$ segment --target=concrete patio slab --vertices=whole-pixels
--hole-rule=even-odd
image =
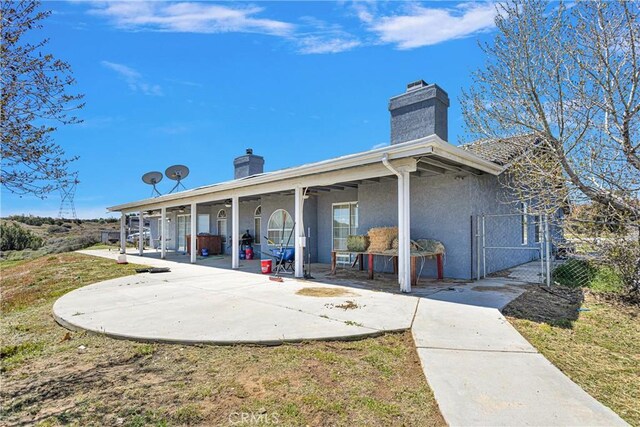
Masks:
[[[342,288],[332,285],[287,278],[283,283],[271,282],[268,277],[250,273],[172,262],[144,257],[128,255],[130,262],[161,267],[169,266],[172,272],[157,274],[144,273],[98,283],[70,292],[55,302],[53,309],[56,320],[66,327],[97,332],[113,337],[147,341],[224,344],[274,344],[324,339],[353,339],[385,332],[407,330],[411,327],[418,299],[410,296],[394,295],[361,289]],[[317,297],[300,295],[295,292],[308,287],[335,289],[344,289],[345,295],[336,297]],[[88,254],[116,259],[118,253],[105,251],[83,251]]]

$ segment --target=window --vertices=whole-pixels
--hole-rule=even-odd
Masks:
[[[210,215],[208,214],[198,214],[197,219],[197,233],[209,233],[210,231]]]
[[[294,225],[292,218],[287,211],[283,209],[278,209],[270,217],[268,223],[267,232],[268,244],[272,245],[291,244],[293,238],[292,234]]]
[[[521,241],[522,245],[527,245],[528,243],[528,221],[527,204],[525,203],[521,203],[522,212],[521,219]]]
[[[540,215],[536,215],[535,217],[534,215],[534,229],[535,227],[534,235],[534,239],[535,243],[540,243],[542,240],[542,230],[541,217]]]
[[[256,245],[261,243],[261,206],[259,206],[255,209],[254,216],[254,242]]]
[[[358,222],[358,202],[333,204],[332,246],[334,250],[347,250],[347,236],[357,234]],[[342,265],[343,264],[351,263],[353,260],[351,256],[347,254],[338,254],[337,263]]]
[[[226,244],[227,222],[227,215],[225,210],[221,209],[218,213],[217,215],[217,219],[216,223],[217,227],[217,232],[221,237],[221,241]]]

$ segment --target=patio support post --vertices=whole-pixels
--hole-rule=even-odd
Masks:
[[[160,233],[161,259],[166,259],[166,240],[167,226],[166,207],[161,207],[161,216]]]
[[[143,256],[144,250],[144,218],[143,211],[140,211],[139,214],[139,240],[138,238],[139,254],[141,256]]]
[[[126,251],[126,221],[127,217],[126,213],[122,212],[121,214],[120,227],[120,253],[125,255]]]
[[[385,154],[382,159],[382,163],[392,172],[397,176],[398,190],[397,188],[398,198],[398,281],[402,292],[411,292],[411,263],[410,240],[410,172],[415,171],[415,167],[394,167],[389,160],[388,156]]]
[[[231,256],[232,262],[232,269],[238,269],[239,267],[239,227],[239,200],[238,196],[233,196],[232,199],[232,252]]]
[[[191,204],[190,225],[190,232],[191,236],[190,241],[190,262],[195,265],[197,258],[197,244],[196,246],[197,240],[197,205],[195,202]]]
[[[303,188],[299,186],[295,188],[294,199],[295,208],[294,213],[294,233],[295,241],[294,239],[295,257],[295,278],[304,278],[304,228],[303,219],[304,199]]]

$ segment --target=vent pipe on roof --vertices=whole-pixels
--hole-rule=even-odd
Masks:
[[[254,155],[252,148],[246,148],[246,154],[238,157],[234,161],[234,179],[238,179],[263,173],[264,167],[264,159],[262,156]]]
[[[418,139],[435,134],[445,141],[448,141],[448,117],[447,110],[449,106],[449,99],[447,93],[441,88],[435,84],[428,84],[422,79],[408,84],[405,93],[391,98],[389,102],[389,109],[391,116],[391,145]]]

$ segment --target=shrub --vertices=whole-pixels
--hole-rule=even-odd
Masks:
[[[47,228],[47,232],[52,234],[59,233],[65,233],[69,231],[70,230],[66,227],[59,225],[52,225]]]
[[[553,272],[552,277],[553,281],[563,286],[572,287],[576,287],[589,286],[596,274],[597,268],[590,263],[589,261],[580,259],[571,259],[556,268]]]
[[[58,253],[74,251],[89,247],[99,242],[99,237],[92,235],[86,235],[82,236],[78,236],[63,238],[59,238],[49,239],[46,244],[45,249],[46,253]]]
[[[10,224],[0,224],[0,251],[7,251],[12,250],[37,249],[42,246],[42,239],[30,231],[25,229],[14,223]]]

